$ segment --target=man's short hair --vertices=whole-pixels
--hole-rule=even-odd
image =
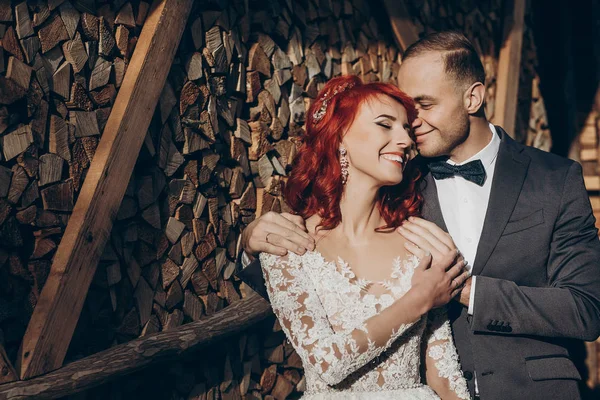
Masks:
[[[430,52],[438,52],[442,53],[446,73],[450,75],[458,82],[462,85],[469,86],[477,82],[485,83],[485,71],[480,59],[472,43],[461,33],[453,31],[443,31],[429,34],[411,45],[406,49],[402,57],[402,61]]]

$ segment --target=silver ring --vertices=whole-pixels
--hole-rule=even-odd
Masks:
[[[268,243],[270,243],[268,239],[269,235],[273,233],[267,233],[266,238],[265,236],[265,241]]]

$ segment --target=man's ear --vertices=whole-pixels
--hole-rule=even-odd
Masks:
[[[480,82],[476,82],[469,87],[465,92],[464,97],[464,103],[466,111],[470,114],[476,114],[483,107],[485,99],[485,85]]]

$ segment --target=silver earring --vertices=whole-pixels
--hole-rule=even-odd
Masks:
[[[340,147],[339,151],[340,155],[341,174],[342,176],[341,181],[342,179],[342,184],[345,184],[347,180],[349,173],[348,171],[349,163],[347,156],[347,151],[344,147]]]

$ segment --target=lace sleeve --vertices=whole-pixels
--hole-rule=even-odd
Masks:
[[[428,322],[425,334],[424,342],[427,347],[425,354],[426,359],[425,362],[427,384],[433,388],[442,398],[463,399],[471,399],[470,394],[465,380],[463,376],[459,362],[458,354],[453,341],[450,323],[447,317],[446,308],[439,308],[431,311],[428,316]]]
[[[292,254],[284,257],[270,255],[263,253],[260,257],[268,295],[274,312],[280,322],[285,333],[300,357],[305,368],[313,368],[327,384],[334,385],[343,381],[346,377],[378,356],[417,321],[406,324],[398,324],[397,329],[390,329],[384,341],[379,334],[376,339],[369,335],[369,324],[377,315],[365,321],[357,321],[356,328],[337,332],[332,328],[309,275],[304,272],[300,257]]]

